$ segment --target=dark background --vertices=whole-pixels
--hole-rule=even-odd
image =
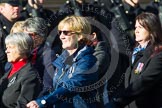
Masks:
[[[67,1],[65,0],[43,0],[45,1],[44,6],[45,7],[54,11],[55,10],[57,10],[60,6],[61,5]],[[151,0],[138,0],[141,2],[142,6],[145,6],[146,3],[150,1]],[[89,1],[91,0],[87,0],[85,1]],[[100,0],[102,1],[104,0]]]

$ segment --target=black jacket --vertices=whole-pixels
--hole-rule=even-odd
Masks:
[[[27,63],[26,65],[22,67],[19,71],[9,78],[7,78],[7,77],[10,72],[9,70],[0,80],[0,99],[1,104],[0,108],[26,108],[26,104],[37,97],[39,93],[40,89],[40,83],[37,71],[33,68],[32,67],[30,63]]]
[[[4,68],[6,61],[7,63],[7,58],[5,52],[5,40],[6,36],[10,33],[10,30],[13,25],[14,24],[9,21],[1,14],[0,17],[0,53],[1,51],[0,56],[0,79],[4,73]]]
[[[126,88],[120,98],[117,98],[117,103],[123,106],[128,105],[128,108],[161,108],[162,106],[162,52],[157,53],[156,55],[152,56],[151,48],[149,47],[143,51],[139,52],[137,56],[136,57],[134,64],[130,65],[130,66],[127,70],[126,74],[125,75],[125,86]]]
[[[7,62],[7,57],[5,53],[6,48],[5,47],[5,40],[6,36],[10,34],[10,31],[12,27],[15,22],[11,22],[7,19],[1,14],[0,15],[0,78],[3,76],[4,72],[5,63]],[[18,19],[17,18],[17,22],[19,20],[19,21],[23,19],[20,18]]]

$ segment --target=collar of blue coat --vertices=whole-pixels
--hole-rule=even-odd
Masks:
[[[53,65],[57,67],[59,69],[63,67],[64,67],[65,64],[72,65],[72,63],[77,61],[83,57],[85,55],[89,53],[94,53],[94,49],[93,48],[88,46],[86,46],[82,47],[78,48],[78,49],[73,55],[69,56],[69,54],[66,49],[53,63]]]

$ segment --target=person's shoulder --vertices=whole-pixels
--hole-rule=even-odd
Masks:
[[[31,62],[29,62],[19,71],[23,71],[22,72],[23,77],[25,75],[37,75],[37,71],[33,66]]]
[[[88,62],[96,62],[97,59],[96,58],[93,54],[95,52],[93,47],[89,46],[85,46],[85,47],[81,49],[78,53],[79,54],[81,54],[76,58],[81,59],[81,62],[83,60],[84,62],[84,60]]]
[[[160,57],[162,60],[162,45],[159,46],[157,51],[153,51],[155,52],[155,56]]]
[[[1,25],[4,19],[5,21],[5,18],[1,13],[0,16],[0,23]]]
[[[153,61],[158,59],[161,60],[162,58],[162,45],[160,44],[155,46],[149,45],[144,51],[144,56],[148,58],[149,59],[153,60]]]

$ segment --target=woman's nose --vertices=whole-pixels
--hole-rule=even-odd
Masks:
[[[5,53],[8,53],[9,52],[8,48],[6,48]]]
[[[135,33],[138,33],[138,28],[136,28],[135,31]]]

